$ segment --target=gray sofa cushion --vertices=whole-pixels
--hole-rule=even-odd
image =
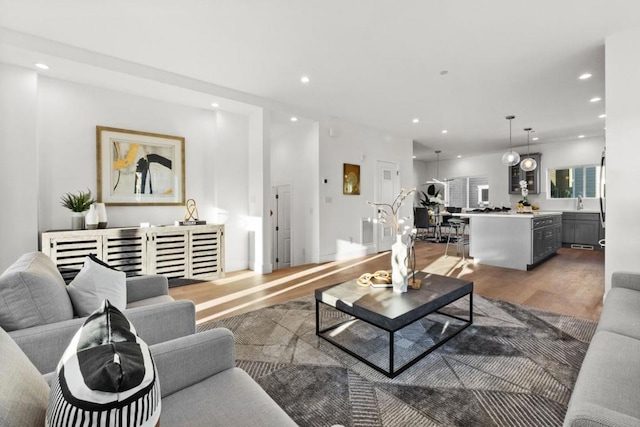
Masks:
[[[162,398],[162,407],[161,424],[174,427],[209,426],[254,426],[258,425],[283,427],[296,425],[262,388],[257,385],[246,372],[238,368],[230,368],[180,391]]]
[[[622,287],[617,287],[611,289],[608,293],[606,299],[596,331],[606,331],[613,332],[637,339],[640,339],[640,292]]]
[[[640,341],[629,337],[606,331],[600,331],[595,334],[591,342],[574,388],[564,423],[565,426],[637,426],[640,422],[640,386],[638,382],[640,375]]]
[[[51,259],[39,252],[31,252],[23,255],[0,276],[0,326],[7,331],[20,329],[67,320],[73,318],[73,308],[66,290],[66,285],[62,277]]]
[[[35,367],[5,331],[0,328],[0,387],[0,426],[43,426],[48,402],[49,388],[46,382]]]

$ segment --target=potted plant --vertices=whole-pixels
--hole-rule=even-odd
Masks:
[[[72,211],[72,230],[84,229],[84,212],[88,210],[95,201],[92,197],[91,191],[87,189],[87,193],[79,190],[77,194],[67,193],[61,197],[61,205],[66,208]]]

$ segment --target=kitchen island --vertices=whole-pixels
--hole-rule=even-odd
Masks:
[[[529,270],[555,255],[562,244],[562,212],[537,212],[524,214],[520,213],[504,212],[478,213],[467,212],[453,215],[469,218],[470,231],[469,236],[469,255],[474,258],[474,263],[524,270]]]

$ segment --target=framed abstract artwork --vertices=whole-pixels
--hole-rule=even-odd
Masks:
[[[350,164],[343,164],[343,194],[348,195],[360,195],[360,165]]]
[[[108,205],[185,205],[185,139],[181,137],[107,127],[97,126],[96,130],[97,150],[97,200]]]

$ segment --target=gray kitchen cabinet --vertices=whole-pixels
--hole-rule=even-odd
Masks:
[[[541,190],[540,173],[540,169],[541,153],[531,153],[530,157],[536,161],[538,165],[533,171],[526,172],[521,169],[519,164],[508,168],[509,178],[509,194],[521,194],[520,181],[524,180],[527,181],[527,188],[530,194],[539,194]],[[521,159],[527,158],[526,154],[521,155]]]
[[[599,214],[590,212],[564,212],[562,218],[562,241],[563,245],[573,247],[590,249],[595,248],[600,248],[598,241],[604,237],[604,231],[601,226]]]
[[[562,232],[562,222],[560,216],[547,216],[543,217],[535,218],[532,221],[532,265],[534,265],[552,254],[556,253],[559,246],[558,244],[560,240],[559,236]]]

